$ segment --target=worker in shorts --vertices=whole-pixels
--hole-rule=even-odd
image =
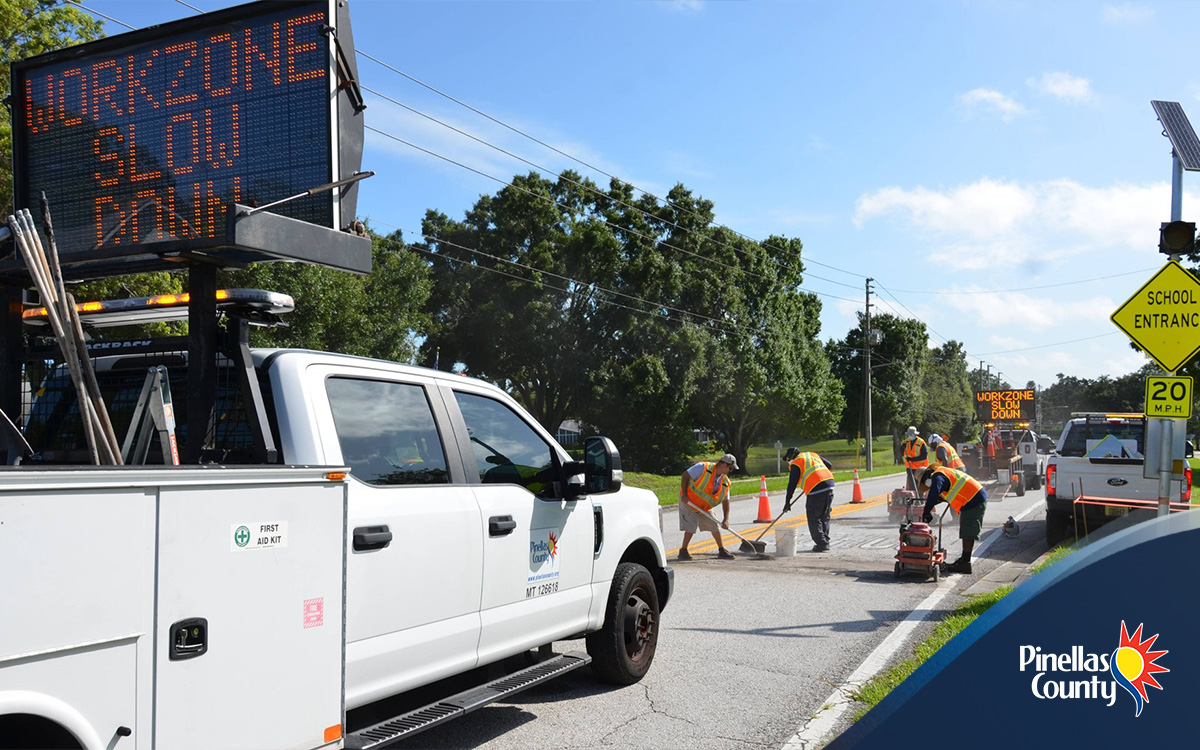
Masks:
[[[930,467],[925,469],[920,478],[920,486],[927,494],[922,520],[928,523],[932,521],[934,506],[940,502],[946,502],[960,515],[959,526],[959,536],[962,543],[962,556],[946,566],[947,572],[972,574],[971,556],[975,543],[981,536],[988,495],[980,482],[963,471],[944,467]]]
[[[728,560],[736,559],[724,548],[721,536],[721,528],[728,529],[730,510],[729,494],[730,484],[728,474],[738,468],[736,458],[731,454],[726,454],[716,462],[699,462],[682,474],[678,508],[679,527],[684,533],[677,559],[684,561],[693,559],[687,549],[693,536],[699,530],[711,532],[718,547],[718,558]],[[723,519],[719,528],[710,513],[718,504],[723,508]],[[702,513],[697,508],[707,512]]]
[[[814,543],[812,552],[827,552],[830,548],[830,522],[834,485],[831,462],[813,452],[801,452],[799,448],[788,448],[786,456],[789,466],[789,479],[785,497],[784,513],[790,511],[794,492],[798,486],[806,498],[806,512],[810,534]]]
[[[918,480],[923,470],[929,466],[928,445],[920,436],[915,426],[907,427],[906,438],[902,443],[903,458],[906,469],[906,487],[919,493]]]

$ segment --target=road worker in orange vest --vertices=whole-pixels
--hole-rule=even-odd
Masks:
[[[944,467],[927,467],[921,476],[920,483],[927,496],[922,519],[927,523],[931,521],[935,504],[946,501],[960,516],[960,527],[959,536],[962,543],[962,557],[945,567],[948,572],[972,574],[971,556],[975,543],[981,536],[988,495],[980,482],[963,471]]]
[[[793,447],[786,452],[786,459],[789,463],[789,480],[785,498],[784,513],[790,511],[793,495],[797,488],[806,496],[806,512],[810,534],[814,543],[812,552],[827,552],[830,548],[830,522],[834,485],[831,463],[814,452],[801,452],[799,448]]]
[[[726,454],[716,462],[699,462],[686,471],[682,473],[678,507],[679,527],[684,533],[677,559],[684,561],[692,559],[687,547],[697,530],[711,531],[718,548],[718,558],[728,560],[736,559],[722,545],[721,528],[728,529],[730,510],[729,496],[730,482],[727,474],[737,469],[736,458],[731,454]],[[723,519],[719,528],[710,512],[719,505],[723,508]]]
[[[945,466],[951,468],[965,471],[965,463],[961,458],[952,444],[945,440],[939,435],[935,433],[929,438],[928,445],[934,449],[934,466]]]
[[[928,446],[920,436],[915,425],[907,428],[907,435],[902,444],[902,448],[906,472],[906,486],[912,490],[918,490],[918,480],[922,472],[929,464]]]

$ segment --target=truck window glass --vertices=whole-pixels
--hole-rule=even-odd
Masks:
[[[85,464],[89,462],[89,454],[76,399],[76,390],[64,368],[57,368],[48,375],[34,394],[24,432],[35,453],[34,462],[54,464]],[[253,436],[248,423],[240,391],[232,382],[228,368],[219,368],[215,418],[204,459],[229,463],[244,462],[253,444]],[[158,362],[152,359],[127,357],[108,365],[98,360],[97,380],[119,443],[123,442],[150,366]],[[182,453],[187,443],[187,404],[186,367],[167,365],[176,422],[176,435]],[[147,464],[163,464],[158,440],[151,440]]]
[[[1093,445],[1108,435],[1112,435],[1122,441],[1133,440],[1137,442],[1137,451],[1144,454],[1144,423],[1136,422],[1081,422],[1072,424],[1064,441],[1060,455],[1070,457],[1081,457],[1086,454],[1089,442]]]
[[[540,497],[551,497],[553,492],[553,454],[551,448],[531,427],[506,405],[496,400],[472,394],[455,391],[455,396],[468,430],[481,481],[485,483],[500,483],[519,484]]]
[[[335,377],[325,381],[343,459],[355,478],[372,485],[400,485],[449,484],[449,478],[443,445],[424,389],[417,385],[351,378]]]

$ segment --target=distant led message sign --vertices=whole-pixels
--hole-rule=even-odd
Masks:
[[[976,403],[976,412],[978,419],[985,422],[1008,421],[1033,421],[1036,417],[1035,391],[1031,389],[1013,390],[979,391],[975,393]]]
[[[177,240],[203,240],[223,236],[230,201],[252,206],[269,203],[335,180],[329,49],[330,2],[322,1],[293,3],[258,3],[98,41],[22,61],[13,65],[14,167],[18,206],[36,210],[43,191],[50,201],[58,249],[63,256]],[[335,196],[327,191],[274,207],[269,211],[335,229]]]

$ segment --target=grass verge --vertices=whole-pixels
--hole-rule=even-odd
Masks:
[[[990,592],[971,596],[935,627],[934,631],[928,639],[914,647],[912,656],[870,679],[861,689],[850,694],[853,700],[864,703],[865,707],[854,714],[852,721],[856,722],[954,636],[964,629],[980,615],[1014,589],[1006,584]],[[1041,562],[1030,570],[1033,575],[1037,575],[1075,551],[1075,547],[1068,542],[1058,546]]]
[[[912,656],[870,679],[861,689],[850,693],[851,699],[867,704],[853,716],[853,721],[857,721],[947,642],[998,601],[1013,590],[1011,586],[1002,586],[993,591],[971,596],[936,626],[930,637],[915,647]]]

